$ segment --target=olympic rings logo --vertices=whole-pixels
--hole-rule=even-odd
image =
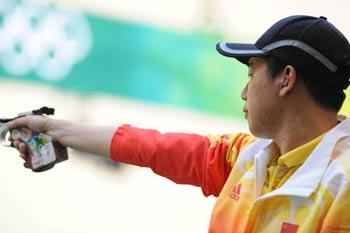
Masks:
[[[68,76],[73,67],[87,57],[92,47],[92,36],[90,27],[88,21],[81,11],[76,9],[68,8],[62,6],[29,1],[1,0],[0,3],[0,65],[9,74],[15,76],[24,76],[32,72],[42,79],[50,81],[58,81],[63,79]]]

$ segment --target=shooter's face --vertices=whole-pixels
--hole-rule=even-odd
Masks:
[[[258,137],[271,138],[272,135],[278,121],[276,111],[277,109],[279,96],[277,79],[270,76],[267,65],[262,59],[253,57],[249,61],[249,67],[248,74],[249,80],[242,92],[241,97],[245,102],[243,108],[244,113],[249,125],[249,128],[252,134]]]

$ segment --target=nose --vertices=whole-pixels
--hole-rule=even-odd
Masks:
[[[241,94],[241,99],[245,101],[247,100],[247,92],[248,84],[249,84],[248,82],[242,91]]]

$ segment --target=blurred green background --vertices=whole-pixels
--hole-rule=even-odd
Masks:
[[[43,83],[65,91],[78,92],[90,96],[94,94],[102,93],[155,103],[186,108],[228,116],[241,119],[241,106],[240,93],[246,81],[246,67],[232,59],[220,56],[215,49],[216,42],[227,40],[219,31],[202,29],[184,32],[175,31],[88,14],[59,7],[54,4],[42,4],[24,1],[4,1],[0,7],[0,40],[5,41],[0,48],[0,76],[4,79],[9,79],[21,82],[34,82]],[[344,104],[343,113],[350,113],[350,104]],[[17,31],[12,28],[17,25],[21,25]],[[52,18],[56,20],[52,27]]]

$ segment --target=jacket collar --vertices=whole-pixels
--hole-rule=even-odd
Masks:
[[[284,195],[292,196],[309,197],[317,188],[330,162],[332,153],[337,142],[342,138],[350,136],[350,117],[340,123],[328,132],[299,169],[279,188],[267,194],[260,197],[262,186],[266,176],[266,168],[271,156],[269,152],[270,151],[272,140],[267,143],[266,139],[261,139],[264,143],[259,142],[262,146],[259,153],[255,154],[254,162],[255,168],[255,195],[256,201],[269,198],[273,196]],[[258,139],[256,143],[260,141]]]

